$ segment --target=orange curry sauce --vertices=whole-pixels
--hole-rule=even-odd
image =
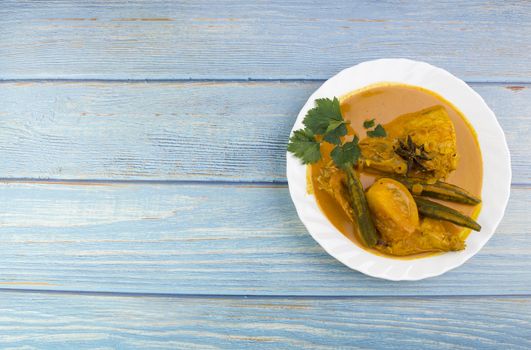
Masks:
[[[455,127],[459,160],[457,168],[445,181],[465,189],[477,197],[481,197],[483,168],[481,153],[475,132],[461,112],[448,101],[431,91],[418,87],[392,83],[388,83],[370,86],[360,90],[354,91],[340,98],[341,110],[344,118],[350,122],[350,131],[362,139],[366,137],[366,131],[363,127],[363,121],[375,118],[377,123],[381,123],[385,129],[385,124],[401,115],[418,111],[422,109],[436,105],[444,106]],[[346,215],[332,197],[324,191],[319,189],[317,181],[323,162],[319,162],[311,166],[309,173],[311,177],[311,189],[321,210],[334,226],[347,237],[362,248],[368,249],[359,243],[357,227]],[[479,214],[480,206],[473,206],[444,202],[444,204],[474,218]],[[447,229],[455,232],[465,238],[470,233],[470,229],[465,229],[445,222]],[[371,248],[372,253],[401,259],[416,258],[438,253],[419,254],[403,257],[387,255]],[[374,175],[363,173],[359,175],[365,188],[371,185],[374,181]],[[328,152],[332,149],[326,144],[322,144],[323,153]]]

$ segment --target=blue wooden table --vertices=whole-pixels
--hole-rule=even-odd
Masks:
[[[486,1],[405,3],[401,1],[256,1],[8,1],[0,3],[0,348],[96,349],[280,349],[371,348],[394,349],[530,349],[531,339],[531,3]],[[345,67],[379,57],[407,57],[439,65],[467,81],[491,105],[506,133],[512,156],[513,180],[511,199],[503,222],[488,245],[465,265],[442,276],[418,282],[395,283],[370,278],[347,268],[328,256],[305,231],[290,200],[285,177],[285,148],[289,132],[301,106],[321,82]]]

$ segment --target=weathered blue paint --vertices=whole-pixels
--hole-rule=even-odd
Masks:
[[[2,153],[0,160],[0,178],[109,179],[194,180],[235,181],[285,181],[285,149],[289,133],[298,112],[309,96],[321,84],[316,82],[158,83],[53,82],[43,83],[14,82],[0,84],[0,146]],[[521,85],[521,90],[509,89],[513,85],[471,84],[493,108],[506,132],[513,159],[513,182],[518,183],[529,183],[531,179],[531,157],[526,156],[531,148],[531,142],[528,118],[531,113],[531,85]]]
[[[383,295],[458,295],[531,294],[531,246],[529,242],[527,213],[531,190],[524,188],[515,188],[506,218],[494,237],[480,253],[463,266],[442,276],[419,282],[394,283],[370,278],[345,267],[324,252],[309,235],[298,219],[285,186],[153,184],[104,184],[99,186],[84,184],[13,184],[0,186],[0,235],[3,249],[0,255],[0,286],[5,288],[194,294],[277,295],[341,295],[360,296]]]
[[[0,36],[0,78],[74,78],[153,79],[226,78],[325,79],[344,68],[365,60],[384,57],[405,57],[422,60],[444,67],[465,79],[477,81],[531,81],[531,43],[529,39],[531,28],[531,2],[439,1],[434,2],[314,1],[189,1],[172,3],[164,0],[128,1],[126,6],[119,0],[25,2],[3,1],[0,10],[1,25]]]
[[[191,2],[143,1],[7,1],[0,5],[0,180],[0,269],[0,348],[81,349],[195,349],[375,348],[396,349],[527,349],[531,347],[531,249],[529,205],[531,194],[530,88],[531,80],[531,3],[438,1],[422,3],[355,1],[195,1]],[[311,239],[297,218],[284,183],[284,151],[289,131],[301,105],[324,78],[360,61],[382,57],[410,57],[443,66],[472,84],[496,113],[505,130],[512,155],[514,187],[506,218],[489,244],[467,264],[443,276],[419,282],[394,283],[368,278],[343,266],[329,256]]]
[[[531,300],[527,297],[385,298],[310,299],[290,298],[170,298],[12,293],[0,293],[0,328],[4,334],[0,339],[0,348],[89,349],[300,349],[349,349],[353,348],[410,349],[498,349],[502,346],[509,349],[529,349],[531,345]]]

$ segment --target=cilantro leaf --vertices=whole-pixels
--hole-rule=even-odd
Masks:
[[[331,122],[327,130],[323,139],[328,142],[336,145],[341,143],[341,141],[340,137],[346,135],[348,131],[345,122],[338,122],[334,121],[332,122]]]
[[[358,143],[358,139],[356,136],[351,142],[347,142],[342,145],[338,145],[332,150],[330,154],[336,165],[340,168],[344,169],[350,166],[354,166],[357,162],[361,152]]]
[[[303,122],[307,129],[308,129],[315,134],[322,135],[325,141],[335,144],[340,144],[340,136],[345,136],[347,133],[346,123],[341,115],[339,100],[335,96],[333,100],[327,98],[317,99],[315,102],[317,106],[309,110]]]
[[[306,129],[299,130],[295,130],[293,135],[290,139],[287,148],[288,151],[292,153],[301,160],[303,164],[308,164],[318,162],[321,158],[320,147],[320,143],[316,140],[314,134],[310,130]]]
[[[381,124],[378,124],[374,130],[368,131],[367,130],[367,135],[372,138],[379,137],[386,137],[387,135],[387,134],[385,130]]]
[[[368,119],[364,121],[363,126],[365,129],[369,129],[373,127],[374,127],[375,123],[375,119],[374,118],[370,120]]]

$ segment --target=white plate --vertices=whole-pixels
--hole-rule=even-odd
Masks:
[[[327,97],[342,96],[351,91],[380,82],[395,82],[418,86],[434,91],[455,105],[466,117],[477,133],[483,159],[483,170],[482,209],[477,221],[482,227],[481,232],[473,232],[468,236],[466,249],[458,252],[450,252],[439,255],[409,260],[401,260],[375,255],[359,247],[348,239],[333,226],[319,209],[314,196],[306,193],[306,167],[290,153],[287,153],[287,175],[290,193],[300,218],[312,236],[328,253],[347,266],[370,276],[391,280],[418,280],[439,275],[459,266],[476,254],[492,236],[502,218],[509,198],[511,179],[510,157],[504,134],[494,114],[479,95],[464,82],[443,69],[421,62],[404,59],[381,59],[362,63],[342,71],[328,80],[312,94],[300,112],[294,125],[292,132],[303,127],[302,122],[308,110],[313,107],[315,99]]]

